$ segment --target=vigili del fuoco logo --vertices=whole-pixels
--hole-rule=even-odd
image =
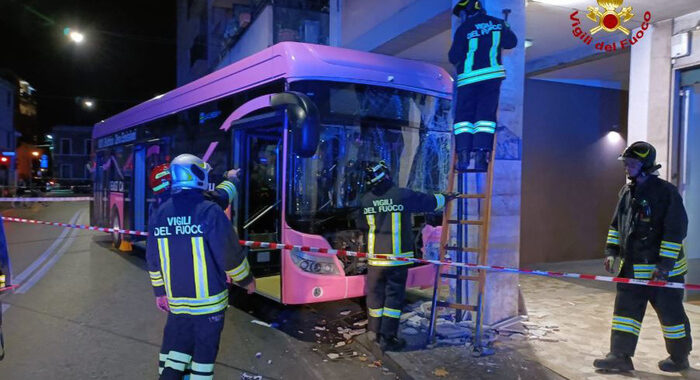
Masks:
[[[597,0],[598,6],[588,6],[587,11],[586,18],[594,24],[589,23],[590,29],[586,26],[582,25],[578,10],[574,11],[570,16],[572,23],[572,35],[586,45],[593,45],[598,50],[609,52],[620,50],[631,47],[644,37],[646,30],[649,28],[651,20],[651,13],[648,11],[644,12],[643,21],[640,29],[633,33],[627,23],[635,16],[632,6],[624,5],[624,0]],[[618,33],[622,36],[622,40],[613,43],[601,42],[595,42],[595,35],[601,32],[612,33]]]

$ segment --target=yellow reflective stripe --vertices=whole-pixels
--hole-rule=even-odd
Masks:
[[[234,184],[227,180],[224,181],[215,187],[219,189],[225,190],[229,198],[229,203],[233,201],[234,198],[236,193],[236,188]]]
[[[401,251],[401,213],[397,212],[392,212],[392,244],[393,254],[399,254]]]
[[[682,247],[682,244],[668,241],[662,241],[661,246],[663,248],[670,249],[668,250],[680,251]]]
[[[191,362],[191,369],[198,372],[213,372],[214,370],[214,364],[207,364],[195,362]]]
[[[370,317],[374,317],[377,318],[382,317],[384,308],[372,309],[373,308],[368,308],[369,314]]]
[[[473,38],[468,40],[469,48],[466,57],[464,67],[464,73],[461,75],[469,75],[472,71],[473,66],[474,62],[474,56],[476,51],[478,47],[478,38]]]
[[[170,297],[172,294],[170,282],[170,264],[169,249],[168,238],[161,238],[157,240],[158,245],[161,268],[163,274],[166,291],[167,296]]]
[[[436,211],[444,207],[445,203],[445,196],[442,194],[434,194],[434,195],[436,199],[437,205],[435,209],[435,211]]]
[[[681,252],[668,250],[664,249],[661,249],[660,252],[660,256],[663,257],[675,259],[677,259],[680,253]]]
[[[492,45],[490,49],[490,63],[491,67],[495,67],[499,66],[498,64],[497,57],[498,49],[500,46],[501,32],[499,31],[493,31],[492,34]]]
[[[396,318],[396,319],[400,318],[401,312],[401,310],[385,307],[384,310],[384,315],[385,317]]]
[[[193,260],[193,268],[195,288],[195,293],[197,298],[204,298],[209,297],[208,286],[207,266],[206,264],[204,244],[202,237],[192,237],[191,240]]]
[[[158,279],[162,278],[161,272],[159,271],[154,271],[156,272],[150,271],[149,272],[149,276],[153,279]]]
[[[241,264],[235,268],[226,272],[232,279],[234,281],[240,281],[244,279],[249,275],[250,271],[250,267],[247,258],[244,258]]]
[[[376,228],[375,219],[374,215],[366,215],[367,222],[369,227],[368,238],[368,252],[370,256],[374,254],[375,248],[375,232]]]
[[[169,304],[177,306],[191,306],[196,307],[201,306],[205,306],[220,302],[222,300],[227,299],[228,294],[228,290],[224,290],[218,294],[204,298],[173,297],[168,297]]]

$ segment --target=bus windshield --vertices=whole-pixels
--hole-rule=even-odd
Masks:
[[[291,82],[291,90],[307,93],[319,107],[322,125],[317,153],[311,158],[289,157],[286,220],[290,227],[300,232],[323,235],[334,248],[359,248],[345,241],[348,236],[360,237],[352,233],[359,211],[360,196],[368,190],[364,182],[364,169],[370,162],[385,161],[391,169],[394,181],[397,185],[424,192],[437,192],[446,190],[448,177],[451,134],[450,100],[414,92],[360,84],[313,81]]]

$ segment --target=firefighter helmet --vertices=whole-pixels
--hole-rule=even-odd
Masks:
[[[618,160],[623,160],[626,158],[631,158],[642,162],[642,171],[649,174],[659,169],[662,165],[657,165],[655,161],[656,157],[656,149],[649,143],[643,141],[639,141],[632,144],[624,150],[622,154],[618,158]]]
[[[168,164],[162,164],[153,168],[150,174],[150,186],[154,194],[160,194],[166,191],[170,188],[172,180]]]
[[[366,181],[365,181],[368,186],[373,187],[383,182],[383,181],[390,180],[390,172],[389,168],[384,161],[380,161],[377,163],[370,163],[366,168]]]
[[[211,170],[211,166],[198,157],[190,154],[181,154],[173,159],[170,165],[170,171],[172,179],[172,185],[173,189],[199,189],[206,190],[208,186],[208,174]]]
[[[461,12],[465,10],[468,14],[472,14],[476,12],[481,10],[482,8],[481,4],[479,0],[461,0],[454,6],[453,10],[453,14],[458,17],[460,17]]]

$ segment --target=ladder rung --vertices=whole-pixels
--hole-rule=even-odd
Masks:
[[[455,274],[441,274],[441,277],[446,278],[456,279],[459,278],[460,280],[471,281],[480,281],[481,278],[478,276],[470,276],[462,275],[458,276]]]
[[[465,247],[447,246],[444,248],[447,250],[454,251],[458,251],[476,253],[480,253],[480,249],[479,248]]]
[[[486,194],[461,194],[456,197],[456,198],[469,199],[484,199],[486,198]]]
[[[458,173],[462,174],[463,173],[487,173],[487,170],[466,169],[456,169],[455,167],[455,172]]]
[[[447,307],[452,309],[456,309],[468,311],[475,311],[477,310],[476,306],[472,305],[468,305],[455,303],[451,303],[438,301],[436,306],[443,307]]]
[[[448,222],[451,224],[455,224],[472,225],[482,225],[484,224],[483,220],[449,220]]]

